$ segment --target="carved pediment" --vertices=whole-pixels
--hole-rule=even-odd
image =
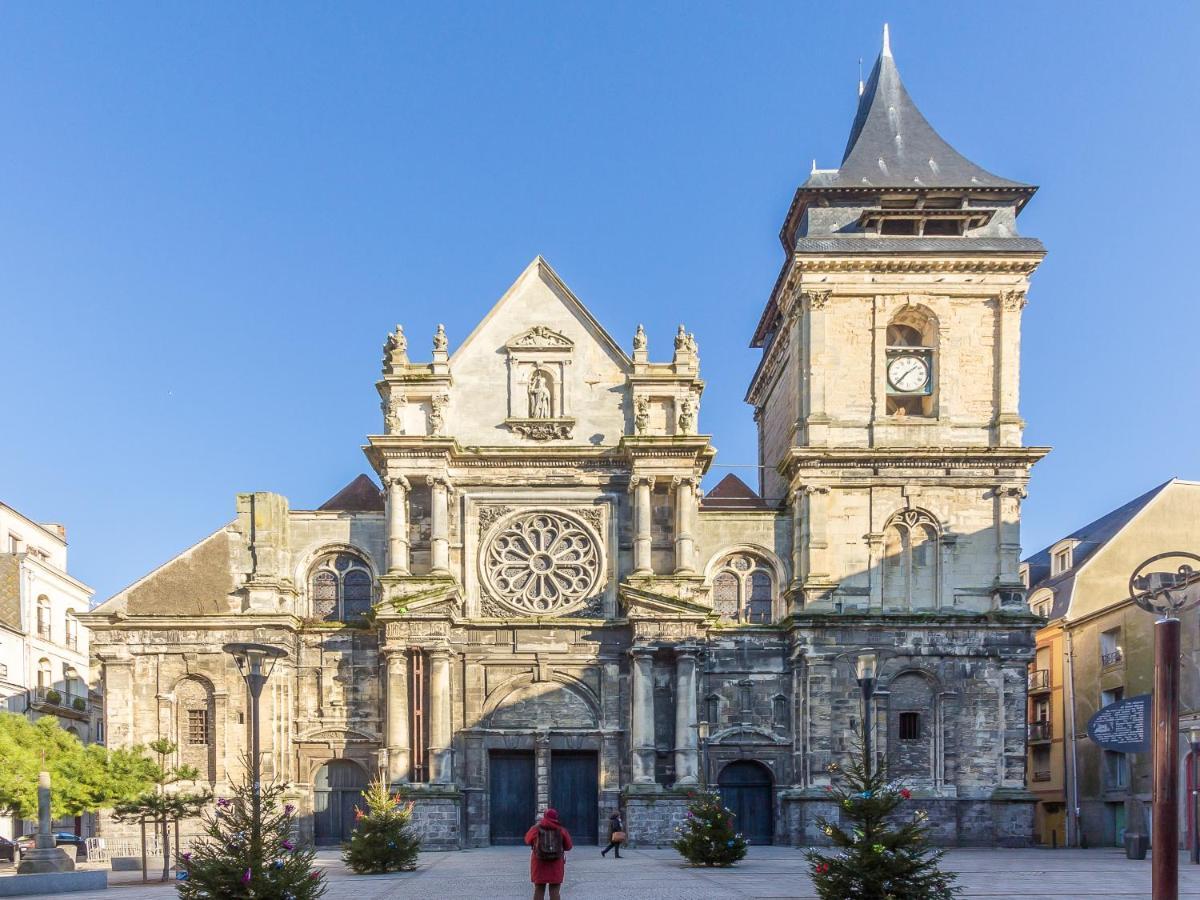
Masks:
[[[628,618],[667,618],[676,619],[683,618],[699,621],[715,617],[715,613],[709,608],[691,601],[623,583],[619,590],[619,598]]]
[[[536,325],[530,329],[509,340],[506,346],[511,349],[570,349],[574,347],[574,342],[569,338],[545,325]]]

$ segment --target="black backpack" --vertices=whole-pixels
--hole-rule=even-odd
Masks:
[[[539,860],[546,861],[555,861],[561,859],[563,855],[563,843],[560,830],[556,827],[539,826],[538,834],[535,846],[535,851]]]

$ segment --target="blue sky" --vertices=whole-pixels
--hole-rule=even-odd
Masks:
[[[0,98],[4,121],[0,192],[0,299],[6,414],[0,450],[0,498],[36,519],[68,524],[72,571],[106,597],[233,517],[235,491],[278,490],[298,508],[315,506],[368,466],[359,448],[380,421],[374,384],[384,335],[399,320],[420,349],[441,320],[455,346],[536,253],[543,255],[623,345],[641,320],[661,355],[681,318],[698,335],[707,387],[701,419],[727,465],[755,463],[753,420],[741,398],[757,357],[746,345],[783,259],[776,235],[793,193],[812,165],[837,166],[853,114],[859,57],[870,70],[886,20],[905,85],[933,125],[963,154],[1003,176],[1042,185],[1020,222],[1050,248],[1025,310],[1023,396],[1028,442],[1057,448],[1036,470],[1024,515],[1027,553],[1173,475],[1199,478],[1196,340],[1199,333],[1190,194],[1199,129],[1192,83],[1200,16],[1195,4],[1039,3],[555,4],[392,4],[6,4],[0,11]]]

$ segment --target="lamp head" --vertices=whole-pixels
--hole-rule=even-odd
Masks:
[[[269,677],[277,660],[287,656],[287,651],[281,648],[263,644],[245,643],[232,643],[224,645],[223,650],[233,656],[240,671],[244,678],[259,677],[265,680]]]
[[[1194,724],[1188,729],[1189,741],[1194,746],[1200,744],[1200,724]]]
[[[705,721],[701,721],[696,724],[697,732],[699,740],[704,741],[709,739],[711,726],[709,722]]]
[[[865,649],[858,653],[856,660],[856,677],[860,681],[872,680],[876,678],[878,659],[878,654],[873,650],[869,649]]]

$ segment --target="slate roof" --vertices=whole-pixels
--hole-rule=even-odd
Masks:
[[[716,509],[725,510],[766,510],[770,508],[766,501],[737,476],[731,473],[727,475],[710,491],[705,494],[701,501],[701,509],[710,510]]]
[[[1054,592],[1054,601],[1049,619],[1061,618],[1069,607],[1075,576],[1084,562],[1113,538],[1144,508],[1175,479],[1171,479],[1066,536],[1022,561],[1029,566],[1030,597],[1037,590],[1050,587]],[[1051,549],[1068,538],[1078,542],[1072,552],[1072,565],[1069,570],[1056,576],[1051,576]]]
[[[814,172],[805,188],[854,188],[875,187],[920,188],[924,187],[989,188],[1033,190],[1032,186],[996,176],[962,156],[935,131],[913,102],[902,82],[892,54],[885,25],[883,49],[863,89],[842,162],[836,173]]]
[[[350,512],[373,511],[383,511],[385,506],[382,492],[372,479],[365,474],[361,474],[317,508],[321,511],[346,511]]]

